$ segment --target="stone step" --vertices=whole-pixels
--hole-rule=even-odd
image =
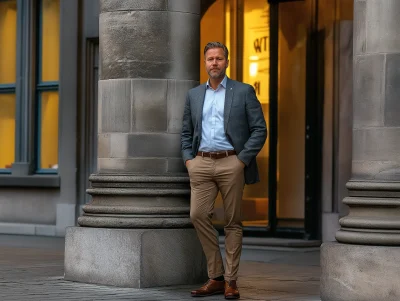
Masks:
[[[243,237],[243,248],[254,248],[258,249],[263,248],[275,248],[280,249],[284,248],[288,250],[294,250],[296,249],[305,251],[306,250],[314,250],[320,247],[322,242],[319,240],[312,240],[292,239],[282,238],[260,237]],[[219,242],[222,246],[225,240],[225,236],[219,236]]]

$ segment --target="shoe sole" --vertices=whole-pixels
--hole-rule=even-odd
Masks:
[[[238,296],[231,296],[225,297],[225,299],[230,300],[236,299],[240,299],[240,295]]]
[[[219,291],[205,295],[199,295],[193,294],[190,296],[195,297],[206,297],[215,295],[220,294],[224,294],[224,291]]]

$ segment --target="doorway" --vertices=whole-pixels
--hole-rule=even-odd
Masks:
[[[244,231],[246,235],[257,236],[295,237],[309,239],[317,239],[319,235],[319,192],[321,184],[318,175],[320,171],[321,119],[321,105],[318,101],[318,69],[317,62],[318,50],[315,36],[316,0],[293,1],[241,0],[217,0],[210,5],[203,15],[201,22],[201,48],[209,41],[220,41],[226,44],[230,51],[230,66],[226,72],[229,77],[252,85],[262,106],[268,129],[268,140],[257,157],[260,175],[260,183],[245,186],[242,205]],[[223,218],[222,200],[219,195],[215,204],[214,223],[222,232]],[[207,81],[207,74],[201,72],[201,82]],[[201,56],[201,70],[204,69]]]

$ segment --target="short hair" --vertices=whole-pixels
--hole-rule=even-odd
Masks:
[[[228,58],[229,52],[227,47],[223,44],[219,42],[208,42],[204,49],[204,57],[206,53],[209,49],[219,48],[223,49],[225,57],[228,61]]]

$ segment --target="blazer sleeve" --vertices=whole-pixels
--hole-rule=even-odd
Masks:
[[[193,130],[194,132],[192,121],[190,103],[190,101],[189,92],[186,97],[186,101],[185,104],[182,124],[181,141],[181,152],[184,163],[188,160],[194,159],[193,154],[192,146],[193,140]]]
[[[238,154],[238,158],[248,166],[251,162],[261,150],[266,140],[267,136],[267,131],[266,124],[263,113],[261,105],[259,101],[256,96],[254,88],[252,86],[248,86],[246,96],[245,108],[247,117],[250,136],[244,146],[244,149]]]

